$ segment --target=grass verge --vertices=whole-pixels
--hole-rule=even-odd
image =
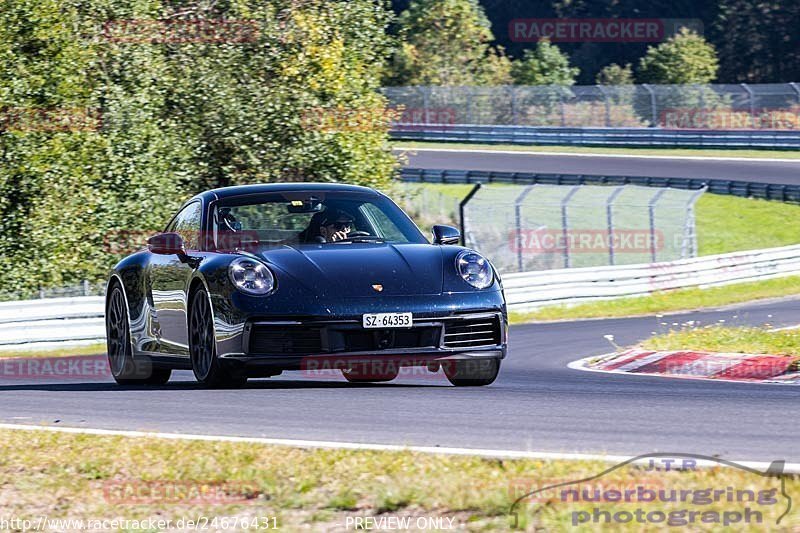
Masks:
[[[800,205],[756,199],[712,194],[705,194],[698,199],[695,209],[699,256],[798,244],[800,240]]]
[[[0,350],[0,359],[15,358],[44,358],[68,356],[95,355],[106,353],[106,343],[98,343],[96,344],[59,348],[55,348],[19,350]]]
[[[749,327],[727,327],[720,325],[714,325],[700,328],[686,328],[671,331],[665,334],[653,336],[642,343],[643,348],[658,350],[691,350],[715,352],[724,352],[800,356],[800,330],[771,331],[763,328]]]
[[[52,519],[95,520],[118,518],[141,521],[150,518],[177,521],[205,516],[209,521],[227,516],[229,527],[211,528],[219,530],[244,530],[241,520],[270,519],[266,524],[288,531],[351,531],[357,518],[428,520],[446,529],[476,531],[512,529],[511,504],[524,494],[557,483],[570,482],[599,474],[611,466],[607,463],[579,461],[502,460],[396,452],[309,450],[244,443],[209,442],[66,434],[34,431],[0,430],[0,506],[7,518],[36,519],[43,514]],[[677,471],[649,471],[637,466],[625,466],[593,482],[569,486],[589,491],[641,487],[645,490],[700,490],[707,489],[769,491],[771,502],[732,503],[725,501],[712,502],[622,503],[610,500],[597,503],[576,502],[555,489],[540,494],[539,505],[522,504],[519,525],[524,530],[567,530],[577,518],[573,513],[599,511],[675,512],[687,509],[713,513],[720,522],[724,512],[734,512],[747,505],[762,513],[762,524],[772,524],[787,509],[778,481],[733,468]],[[657,523],[612,524],[613,530],[639,530],[664,526]],[[721,522],[700,523],[699,512],[691,530],[721,530]],[[800,494],[800,480],[788,477],[785,490],[791,495]],[[780,524],[787,528],[800,524],[796,511]],[[578,530],[593,530],[588,523]]]
[[[755,300],[800,294],[800,275],[782,278],[702,289],[696,288],[675,290],[655,293],[649,296],[616,299],[578,304],[571,306],[552,306],[525,313],[510,312],[511,323],[522,323],[535,320],[560,320],[569,319],[619,317],[656,314],[692,310],[746,302]]]
[[[800,159],[800,152],[793,150],[743,150],[670,148],[611,147],[552,146],[489,144],[463,143],[395,141],[391,144],[395,149],[434,148],[460,150],[487,150],[544,153],[553,152],[599,154],[640,155],[659,155],[675,157],[687,156],[702,157],[732,157],[741,158]]]

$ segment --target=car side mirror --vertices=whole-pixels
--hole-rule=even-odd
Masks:
[[[185,247],[184,242],[180,234],[173,232],[166,232],[151,236],[147,241],[149,251],[155,254],[165,255],[180,254],[185,254]]]
[[[446,245],[449,244],[458,244],[461,237],[459,230],[451,226],[443,225],[434,225],[433,230],[434,244]]]

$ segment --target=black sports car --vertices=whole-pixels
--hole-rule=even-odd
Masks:
[[[345,185],[296,183],[229,187],[205,192],[189,200],[160,233],[148,239],[147,248],[126,257],[115,266],[108,281],[106,307],[108,354],[113,377],[121,384],[159,384],[167,382],[173,369],[192,369],[198,381],[211,387],[244,385],[248,377],[268,377],[289,370],[333,368],[355,383],[394,380],[401,366],[423,366],[433,373],[441,369],[454,385],[487,385],[494,381],[506,352],[507,314],[500,280],[488,260],[475,251],[458,246],[459,232],[450,226],[434,226],[431,245],[407,215],[385,195],[368,188]]]

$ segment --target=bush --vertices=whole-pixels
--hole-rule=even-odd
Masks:
[[[0,144],[0,268],[4,275],[0,295],[28,295],[41,286],[56,286],[103,277],[125,248],[108,244],[121,233],[142,235],[161,228],[183,200],[206,188],[254,182],[287,181],[343,181],[380,187],[388,183],[397,165],[387,146],[388,119],[374,121],[369,128],[353,128],[339,110],[352,109],[355,115],[387,117],[385,99],[377,93],[381,66],[390,49],[384,30],[390,19],[389,10],[370,1],[280,0],[266,4],[252,0],[223,5],[157,2],[129,4],[120,0],[7,0],[0,5],[0,106],[5,110]],[[333,127],[318,129],[308,115],[333,113]]]
[[[642,83],[665,84],[706,84],[712,82],[716,77],[719,65],[715,48],[701,36],[683,27],[680,32],[656,47],[649,47],[645,56],[641,59],[637,79]]]
[[[579,73],[579,69],[569,65],[569,57],[556,46],[551,44],[546,40],[540,40],[534,49],[525,50],[522,59],[512,62],[512,74],[515,84],[522,85],[563,85],[568,86],[575,84],[575,79]]]

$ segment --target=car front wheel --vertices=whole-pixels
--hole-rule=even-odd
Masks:
[[[210,306],[208,294],[202,287],[194,292],[191,299],[189,334],[190,355],[193,372],[198,382],[209,387],[239,387],[244,385],[247,380],[246,376],[233,372],[233,369],[225,367],[224,362],[219,360],[216,354],[216,343],[213,322],[213,314]]]
[[[451,383],[456,386],[485,386],[494,382],[498,374],[500,366],[500,359],[469,359],[471,360],[450,361],[442,364],[443,369],[446,376]]]
[[[108,298],[106,310],[106,331],[108,360],[112,376],[118,384],[127,385],[164,385],[170,378],[172,370],[163,368],[153,368],[149,360],[133,358],[128,318],[127,305],[123,292],[119,285],[114,285]]]

